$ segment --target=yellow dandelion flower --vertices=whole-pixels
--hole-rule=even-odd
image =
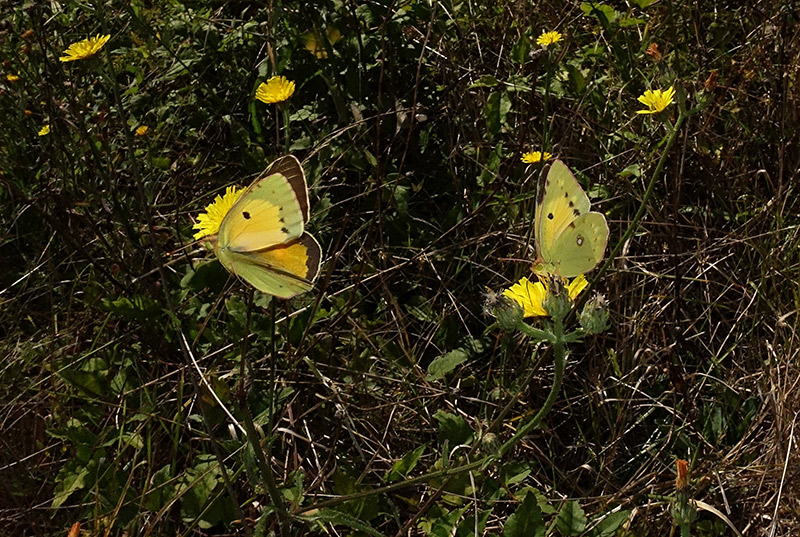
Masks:
[[[638,101],[648,107],[646,110],[638,110],[636,114],[654,114],[662,111],[674,102],[675,89],[671,87],[664,91],[659,89],[655,90],[648,90],[644,92],[644,94],[638,97]]]
[[[536,43],[541,46],[546,47],[550,45],[554,44],[562,40],[562,34],[556,31],[551,31],[549,32],[544,32],[537,38]]]
[[[255,97],[256,99],[268,104],[276,103],[284,101],[291,97],[295,90],[295,83],[287,79],[283,76],[273,76],[265,83],[261,83],[257,89]]]
[[[135,129],[135,134],[139,136],[145,136],[149,129],[150,128],[146,125],[141,125]]]
[[[19,76],[15,74],[9,73],[6,77],[7,81],[12,83],[18,81],[20,77]]]
[[[45,124],[38,132],[38,136],[45,136],[49,134],[50,132],[50,126],[49,124]]]
[[[81,41],[71,44],[67,49],[63,51],[64,56],[59,57],[60,62],[66,62],[89,58],[94,55],[107,43],[111,36],[107,35],[102,36],[98,34],[96,37],[90,37]]]
[[[503,292],[504,296],[517,302],[524,309],[524,317],[548,316],[547,311],[543,308],[543,303],[548,291],[547,279],[543,279],[534,283],[524,277]],[[574,301],[577,296],[583,291],[588,284],[588,282],[582,274],[572,280],[566,287],[570,299]]]
[[[197,223],[194,224],[193,229],[198,230],[194,235],[195,240],[206,236],[215,235],[218,231],[221,223],[226,214],[244,191],[245,190],[234,186],[228,186],[224,195],[217,195],[213,202],[205,207],[205,211],[197,216]]]
[[[531,152],[527,152],[522,155],[521,160],[524,163],[535,163],[548,160],[552,157],[552,154],[548,152],[533,151]]]

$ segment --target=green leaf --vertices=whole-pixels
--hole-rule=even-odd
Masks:
[[[575,501],[567,501],[562,508],[556,519],[556,527],[561,534],[566,537],[579,535],[586,529],[587,519],[580,505]]]
[[[468,89],[483,87],[496,87],[500,85],[500,83],[497,78],[492,75],[482,75],[477,81],[468,87]]]
[[[57,479],[57,484],[55,488],[55,495],[52,502],[51,507],[55,509],[61,506],[74,491],[84,488],[85,480],[89,473],[88,468],[84,467],[73,468],[69,466],[65,466],[59,473]]]
[[[517,62],[515,63],[524,64],[529,58],[529,54],[531,46],[530,39],[526,31],[520,37],[511,49],[511,60]]]
[[[427,369],[428,373],[426,380],[430,381],[443,379],[447,373],[448,374],[458,366],[470,358],[469,353],[462,348],[458,348],[434,359],[429,365]]]
[[[592,537],[610,537],[615,534],[618,528],[629,518],[630,512],[629,510],[622,510],[612,513],[607,516],[591,530],[590,535]]]
[[[495,136],[500,130],[502,126],[506,125],[506,117],[511,108],[511,100],[506,92],[493,92],[487,100],[485,108],[485,114],[487,122],[487,130],[490,138]]]
[[[328,523],[337,525],[343,525],[376,537],[383,537],[383,534],[379,532],[363,521],[336,510],[330,509],[323,509],[311,515],[297,517],[312,522]]]
[[[486,345],[480,340],[468,338],[460,347],[436,358],[428,365],[428,376],[425,378],[430,381],[435,380],[439,380],[443,378],[461,364],[478,354],[484,351]]]
[[[524,499],[515,512],[510,516],[505,524],[503,535],[505,537],[543,537],[545,532],[545,528],[542,517],[542,513],[537,503],[537,500],[534,494],[527,494]]]
[[[475,532],[476,528],[476,519],[472,516],[468,516],[463,520],[459,524],[456,531],[456,537],[476,537],[483,536],[487,521],[493,509],[487,509],[478,512],[477,519],[477,533]]]
[[[407,476],[416,466],[426,447],[424,444],[415,449],[405,454],[399,461],[395,462],[391,470],[387,474],[385,480],[388,483],[398,481]]]
[[[460,416],[439,410],[433,416],[439,423],[440,438],[448,440],[452,445],[460,445],[470,443],[473,437],[473,432],[464,418]]]

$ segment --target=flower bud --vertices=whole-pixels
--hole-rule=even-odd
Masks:
[[[509,332],[517,330],[518,326],[522,322],[524,315],[524,310],[518,303],[501,295],[497,300],[494,307],[491,308],[492,315],[496,318],[498,323],[503,330]]]
[[[548,290],[542,305],[547,312],[553,319],[560,320],[564,318],[570,311],[572,303],[563,282],[559,277],[553,276],[549,280]]]
[[[606,301],[602,294],[595,294],[592,298],[587,301],[579,317],[580,324],[588,334],[598,334],[604,331],[607,327],[607,323],[609,315]]]

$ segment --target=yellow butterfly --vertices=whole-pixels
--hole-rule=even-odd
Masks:
[[[281,298],[289,298],[311,289],[320,267],[321,249],[315,238],[303,230],[308,220],[309,208],[307,187],[304,173],[298,160],[293,156],[285,156],[272,163],[240,196],[225,215],[220,224],[214,248],[217,256],[227,270],[262,292]]]
[[[604,215],[598,212],[590,211],[590,202],[587,196],[566,165],[559,160],[554,160],[546,174],[542,174],[540,181],[535,212],[535,244],[538,258],[534,263],[534,271],[540,274],[552,274],[571,279],[592,270],[603,258],[608,239],[609,229]]]

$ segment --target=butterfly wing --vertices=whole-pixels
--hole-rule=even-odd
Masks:
[[[240,253],[263,249],[301,236],[304,230],[304,225],[308,218],[308,196],[304,173],[297,159],[293,156],[286,156],[277,160],[258,178],[248,187],[224,217],[220,225],[217,241],[217,250],[228,250]]]
[[[573,278],[590,271],[603,259],[609,233],[608,225],[603,214],[596,212],[589,212],[581,215],[568,225],[564,231],[557,236],[552,249],[555,254],[549,262],[552,268],[551,273],[557,274],[565,278]]]
[[[226,251],[221,253],[220,260],[228,270],[262,292],[281,298],[290,298],[296,295],[310,290],[319,271],[321,256],[321,248],[315,239],[309,233],[303,233],[299,238],[261,250],[245,252]]]
[[[567,166],[559,160],[555,160],[540,180],[535,215],[535,240],[538,259],[537,271],[559,275],[570,278],[591,270],[602,259],[608,235],[608,228],[602,213],[590,212],[590,201]]]
[[[319,269],[321,250],[316,240],[304,231],[304,226],[308,219],[308,193],[304,174],[298,160],[291,155],[277,160],[258,178],[244,192],[224,217],[219,229],[215,250],[218,258],[226,269],[263,292],[283,298],[288,298],[310,289]]]

